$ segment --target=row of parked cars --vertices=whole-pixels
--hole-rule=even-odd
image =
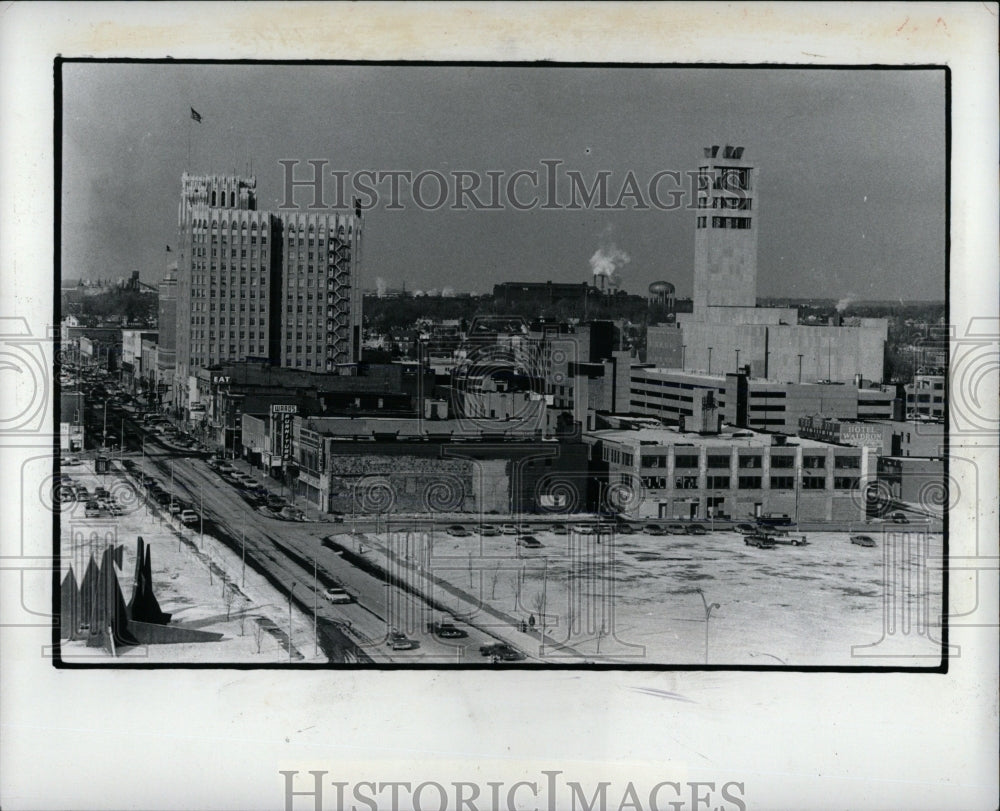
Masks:
[[[154,476],[144,473],[132,460],[124,460],[122,464],[126,471],[142,488],[148,499],[158,506],[167,510],[170,515],[177,516],[182,523],[193,524],[201,520],[200,514],[194,510],[193,506],[170,492]]]
[[[57,477],[54,492],[54,498],[57,503],[80,502],[85,504],[85,517],[92,518],[107,516],[119,516],[124,513],[124,509],[114,496],[103,486],[96,487],[93,493],[82,483],[76,481],[70,476],[66,474],[61,474]]]
[[[300,510],[289,504],[287,500],[269,490],[250,475],[240,471],[230,463],[215,459],[210,459],[207,464],[220,475],[224,481],[237,488],[242,498],[254,508],[264,507],[281,516],[292,520],[305,521],[305,515]]]

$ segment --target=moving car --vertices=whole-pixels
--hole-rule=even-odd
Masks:
[[[186,524],[190,524],[197,523],[199,519],[199,515],[194,511],[190,509],[186,509],[181,511],[179,516],[181,521]]]
[[[762,549],[771,549],[775,548],[775,543],[773,539],[765,534],[757,533],[745,536],[744,541],[746,545],[756,547]]]
[[[851,543],[857,545],[864,547],[876,547],[876,543],[874,539],[866,535],[854,535],[850,537]]]
[[[519,661],[525,659],[525,655],[510,644],[501,642],[480,646],[480,655],[494,657],[501,661]]]
[[[541,548],[543,545],[537,538],[531,535],[518,536],[516,543],[520,546],[527,548]]]
[[[416,641],[411,639],[401,632],[393,631],[388,635],[387,644],[394,650],[410,650],[417,647]]]
[[[440,639],[454,639],[465,638],[468,636],[467,632],[446,621],[432,622],[428,624],[428,630]]]
[[[341,586],[334,586],[326,589],[324,593],[325,599],[332,603],[341,604],[353,602],[353,598],[347,590]]]

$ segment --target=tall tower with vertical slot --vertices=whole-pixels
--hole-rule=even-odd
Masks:
[[[756,307],[758,207],[757,202],[758,180],[756,167],[743,158],[744,147],[706,147],[698,171],[693,301],[695,316],[706,307]]]

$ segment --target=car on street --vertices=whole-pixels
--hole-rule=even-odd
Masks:
[[[417,647],[417,642],[411,639],[401,632],[393,631],[388,635],[387,644],[394,650],[410,650]]]
[[[850,543],[864,547],[876,547],[876,543],[874,539],[867,535],[854,535],[850,537]]]
[[[514,535],[518,534],[520,530],[516,525],[508,523],[500,525],[500,530],[502,534],[509,535]]]
[[[94,517],[99,517],[102,513],[101,509],[97,502],[91,501],[86,504],[85,509],[85,517],[89,518]]]
[[[668,533],[674,535],[683,535],[687,534],[686,530],[684,526],[680,524],[668,524],[667,529]]]
[[[756,517],[756,521],[759,525],[766,526],[784,526],[791,525],[793,522],[790,516],[784,513],[768,512]]]
[[[108,503],[106,508],[108,513],[113,516],[122,516],[125,512],[124,508],[116,502],[112,501]]]
[[[746,535],[744,539],[745,545],[756,547],[762,549],[771,549],[775,548],[774,540],[770,537],[761,533],[756,533],[754,534]]]
[[[524,654],[508,643],[501,642],[480,646],[480,655],[493,657],[501,661],[520,661],[526,658]]]
[[[565,524],[559,523],[552,525],[549,531],[553,534],[563,536],[568,535],[568,530]]]
[[[899,524],[908,524],[909,520],[905,514],[901,512],[896,512],[891,515],[891,522]]]
[[[199,516],[196,512],[190,509],[181,510],[179,517],[182,522],[186,524],[192,524],[198,522]]]
[[[490,524],[483,524],[479,529],[479,534],[484,537],[494,537],[502,534],[500,530],[497,526]]]
[[[595,533],[595,527],[589,524],[575,524],[572,528],[575,533],[582,535],[590,535]]]
[[[707,530],[703,525],[696,523],[688,525],[687,530],[687,534],[694,536],[701,536],[707,534]]]
[[[633,535],[636,531],[635,527],[631,524],[625,521],[620,521],[611,525],[612,529],[619,534],[624,535]]]
[[[428,630],[440,639],[455,639],[466,638],[468,635],[466,631],[455,626],[452,622],[441,621],[439,622],[432,622],[428,624]]]
[[[332,603],[339,604],[352,603],[354,598],[343,586],[333,586],[327,588],[324,592],[325,599]]]
[[[161,506],[164,506],[170,503],[171,499],[170,494],[162,490],[158,490],[153,493],[153,498],[156,503]]]
[[[448,526],[446,530],[447,534],[456,537],[469,537],[472,533],[463,526],[457,524]]]
[[[179,515],[184,509],[182,505],[176,500],[171,500],[169,507],[169,511],[171,515]]]
[[[748,535],[753,534],[757,532],[757,528],[753,525],[748,523],[740,523],[735,526],[735,531],[739,533],[744,535]]]
[[[543,545],[534,535],[522,535],[517,538],[516,544],[523,547],[535,549],[536,548],[541,548]]]
[[[79,466],[81,463],[80,458],[75,456],[71,456],[61,461],[62,466],[68,467]]]
[[[668,530],[660,524],[654,523],[645,524],[645,533],[652,536],[662,536],[667,534]]]

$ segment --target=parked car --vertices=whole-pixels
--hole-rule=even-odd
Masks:
[[[410,650],[417,647],[416,641],[411,639],[401,632],[393,631],[388,635],[387,644],[394,650]]]
[[[581,535],[590,535],[595,533],[595,529],[592,525],[586,524],[577,524],[572,527],[573,531]]]
[[[171,500],[169,506],[169,511],[171,515],[178,515],[184,511],[182,504],[176,500]]]
[[[735,531],[739,533],[744,535],[748,535],[753,534],[757,532],[757,528],[753,525],[748,523],[740,523],[735,526]]]
[[[501,535],[501,531],[497,526],[490,524],[483,524],[479,529],[480,535],[484,537],[493,537]]]
[[[186,524],[191,524],[199,522],[199,515],[194,510],[186,509],[181,511],[179,516],[181,521]]]
[[[652,536],[662,536],[667,534],[668,530],[660,524],[654,523],[650,523],[645,525],[644,529],[646,533]]]
[[[744,539],[745,545],[752,546],[762,549],[772,549],[776,547],[774,541],[770,536],[758,533],[754,534],[746,535]]]
[[[519,533],[519,529],[516,525],[508,523],[500,525],[500,533],[507,535],[515,535]]]
[[[466,638],[468,635],[466,631],[457,627],[453,623],[446,621],[432,622],[428,624],[428,630],[439,638],[446,639],[453,639]]]
[[[696,523],[688,525],[687,530],[687,534],[695,536],[699,536],[706,535],[707,531],[703,525]]]
[[[519,661],[525,659],[525,655],[511,645],[507,643],[500,642],[486,645],[480,647],[480,655],[494,657],[502,661]]]
[[[756,518],[757,523],[764,526],[784,526],[793,524],[791,517],[783,513],[768,512],[761,515]]]
[[[61,461],[61,465],[65,467],[69,467],[78,466],[82,463],[78,456],[71,456]]]
[[[153,497],[155,502],[160,506],[164,506],[170,503],[171,499],[170,494],[162,490],[158,490],[153,493]]]
[[[94,517],[100,517],[102,512],[97,502],[90,501],[85,505],[85,517],[89,518]]]
[[[97,498],[106,498],[109,496],[109,492],[106,488],[102,487],[96,487],[94,493]]]
[[[517,545],[527,548],[541,548],[543,545],[537,538],[531,535],[522,535],[517,538]]]
[[[687,534],[686,530],[684,526],[680,524],[671,524],[667,526],[667,530],[669,534],[676,535],[682,535]]]
[[[120,516],[124,514],[125,510],[119,504],[115,502],[111,502],[107,508],[108,513],[113,516]]]
[[[332,603],[341,604],[353,602],[353,598],[347,590],[341,586],[334,586],[326,589],[324,593],[325,599]]]
[[[549,531],[555,535],[568,535],[568,530],[565,524],[560,523],[558,524],[553,524]]]
[[[611,526],[617,533],[623,535],[630,535],[635,533],[636,531],[635,527],[631,524],[625,521],[621,521]]]
[[[864,547],[876,547],[876,543],[874,539],[866,535],[854,535],[850,537],[851,543],[857,545]]]
[[[463,526],[456,524],[447,527],[446,532],[455,537],[467,537],[471,535],[471,532]]]
[[[896,512],[891,515],[891,522],[899,524],[908,524],[909,520],[905,514],[901,512]]]

